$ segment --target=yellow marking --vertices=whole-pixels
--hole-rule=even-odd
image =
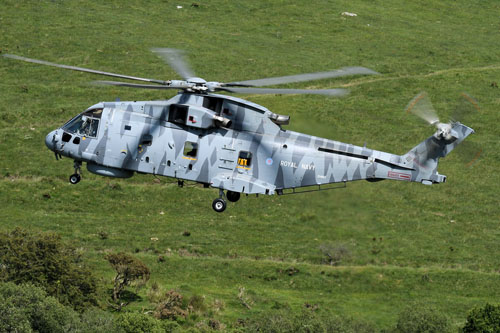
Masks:
[[[183,159],[194,160],[192,161],[198,160],[196,158],[186,157],[187,156],[182,156]]]
[[[247,159],[239,158],[238,159],[238,165],[245,166],[249,165],[248,164],[248,160]]]
[[[86,137],[84,136],[83,135],[82,140],[86,140]]]
[[[239,165],[235,167],[242,169],[249,170],[252,168],[240,166]]]

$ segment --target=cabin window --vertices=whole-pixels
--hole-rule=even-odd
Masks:
[[[238,166],[245,167],[249,167],[251,166],[252,154],[251,152],[245,151],[240,151],[238,159]]]
[[[151,146],[152,144],[153,139],[152,135],[148,134],[147,134],[142,137],[140,145],[145,146]]]
[[[184,149],[184,153],[183,151],[184,156],[192,158],[194,158],[196,157],[198,148],[198,144],[196,143],[187,141],[185,144]]]
[[[169,117],[168,121],[176,123],[185,124],[186,122],[188,110],[188,106],[173,104],[174,105],[170,105],[169,112]]]

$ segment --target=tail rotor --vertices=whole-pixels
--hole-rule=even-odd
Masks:
[[[411,113],[437,129],[434,135],[435,138],[447,142],[452,142],[460,136],[454,130],[454,124],[461,123],[464,118],[477,114],[480,110],[478,102],[471,96],[465,93],[462,93],[458,104],[453,113],[451,120],[447,123],[441,122],[426,92],[421,92],[411,100],[405,109],[406,113]],[[478,161],[483,151],[479,145],[469,141],[464,141],[458,150],[460,158],[463,160],[466,167],[470,167]]]

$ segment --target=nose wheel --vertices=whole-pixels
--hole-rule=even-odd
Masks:
[[[81,178],[80,174],[74,173],[76,174],[72,174],[69,178],[69,182],[72,184],[76,184],[80,182]]]
[[[83,164],[79,161],[74,161],[74,165],[75,173],[73,174],[69,177],[69,182],[74,185],[75,184],[79,183],[81,179],[81,164]]]

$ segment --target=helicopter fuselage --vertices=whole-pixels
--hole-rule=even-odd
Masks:
[[[445,177],[437,173],[432,161],[440,157],[420,159],[417,151],[401,156],[282,129],[281,125],[289,122],[287,117],[278,115],[259,105],[237,98],[224,95],[181,93],[166,101],[124,102],[98,103],[46,136],[46,145],[57,154],[74,159],[77,163],[86,162],[88,170],[99,175],[123,178],[131,177],[134,172],[150,174],[197,182],[234,193],[253,194],[282,194],[284,190],[316,185],[344,182],[364,179],[372,181],[387,179],[436,183],[445,181]],[[432,137],[423,143],[426,150],[432,142]]]

